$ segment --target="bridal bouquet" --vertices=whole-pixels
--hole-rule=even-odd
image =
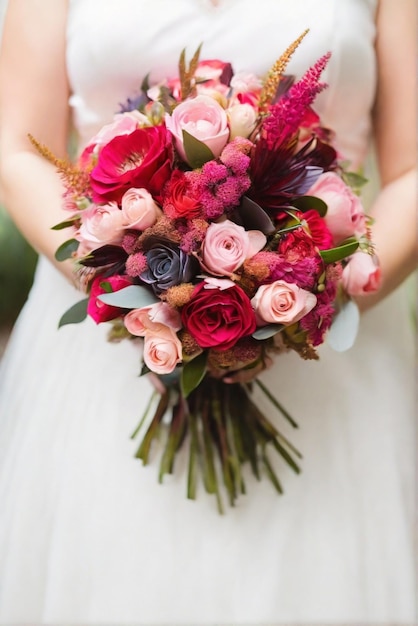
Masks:
[[[234,73],[230,63],[217,60],[199,61],[199,49],[188,64],[182,52],[178,75],[155,85],[147,76],[139,93],[122,105],[119,113],[93,137],[75,164],[59,160],[33,139],[39,150],[55,163],[65,182],[64,206],[70,217],[54,228],[72,228],[72,237],[57,250],[57,259],[73,258],[88,296],[63,315],[60,325],[82,321],[88,313],[97,323],[111,322],[110,339],[141,339],[142,374],[153,376],[158,391],[136,431],[144,433],[137,456],[148,464],[152,442],[166,429],[167,433],[160,466],[160,479],[173,471],[176,452],[185,443],[189,449],[187,496],[196,497],[198,467],[202,469],[205,490],[216,495],[220,512],[222,508],[218,474],[222,477],[231,505],[245,489],[242,467],[247,461],[258,478],[263,468],[279,492],[283,490],[267,453],[268,443],[296,472],[298,452],[255,405],[249,383],[224,384],[223,377],[252,369],[256,383],[294,426],[292,418],[256,376],[279,353],[294,349],[305,359],[317,359],[316,347],[323,342],[337,314],[343,313],[353,295],[377,288],[379,273],[372,246],[368,221],[357,192],[364,179],[348,170],[333,146],[333,132],[323,127],[311,104],[326,85],[319,81],[330,55],[323,56],[297,83],[283,71],[305,33],[286,50],[263,79],[250,73]]]

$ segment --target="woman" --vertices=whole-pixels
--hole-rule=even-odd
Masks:
[[[392,0],[227,0],[122,0],[103,3],[98,0],[12,0],[7,12],[1,60],[1,169],[6,203],[18,226],[43,256],[31,295],[17,326],[2,370],[1,421],[0,622],[58,623],[284,623],[411,622],[414,617],[414,578],[412,551],[413,457],[412,332],[402,292],[396,289],[416,266],[415,219],[415,112],[413,88],[416,11],[414,0],[404,0],[402,6]],[[180,49],[194,50],[202,40],[205,57],[230,60],[235,70],[246,69],[261,74],[307,26],[311,31],[289,65],[289,72],[299,75],[330,48],[333,55],[325,77],[330,86],[317,102],[325,123],[336,131],[338,147],[357,169],[366,157],[373,125],[382,188],[373,205],[374,237],[385,281],[378,297],[363,297],[364,318],[356,347],[342,355],[323,347],[319,363],[305,363],[295,354],[282,356],[263,378],[302,426],[293,440],[305,456],[302,477],[279,467],[287,494],[278,499],[267,482],[249,482],[249,495],[223,517],[216,515],[212,501],[200,493],[197,502],[186,501],[183,492],[184,468],[162,488],[156,485],[155,467],[142,468],[133,457],[136,448],[129,438],[150,392],[150,382],[137,378],[138,356],[132,345],[106,343],[106,329],[89,323],[56,331],[57,319],[79,296],[60,273],[72,280],[70,266],[54,267],[54,252],[64,235],[49,228],[61,220],[60,184],[53,167],[35,153],[27,142],[28,131],[58,155],[65,156],[72,117],[83,145],[151,70],[154,80],[174,74]]]

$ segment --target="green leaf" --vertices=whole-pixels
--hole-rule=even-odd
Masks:
[[[113,293],[112,287],[110,283],[108,281],[104,281],[100,283],[100,287],[107,293]]]
[[[59,322],[58,329],[65,325],[79,323],[83,321],[87,316],[87,305],[90,298],[85,298],[75,304],[69,309],[64,313]]]
[[[303,212],[310,210],[316,210],[322,218],[325,216],[328,208],[326,203],[321,199],[314,196],[302,196],[292,201],[291,205]]]
[[[183,129],[182,131],[183,137],[183,144],[188,164],[194,169],[202,167],[205,163],[214,159],[214,156],[212,152],[205,144]]]
[[[368,179],[357,173],[353,172],[344,172],[342,175],[344,182],[354,190],[358,190],[365,185],[368,181]]]
[[[57,261],[63,261],[72,257],[73,253],[78,249],[79,243],[76,239],[72,238],[73,239],[68,240],[59,246],[55,253],[55,257]]]
[[[320,250],[320,255],[325,263],[332,263],[346,258],[351,255],[358,249],[359,243],[357,240],[349,240],[339,246],[331,249],[325,250]]]
[[[201,382],[205,376],[207,363],[207,352],[203,350],[203,352],[183,366],[180,384],[183,397],[186,398]]]
[[[51,229],[57,231],[73,226],[75,222],[79,219],[79,216],[74,216],[73,218],[59,223],[53,226]]]
[[[269,324],[269,325],[258,328],[252,335],[253,338],[260,341],[263,341],[275,335],[282,330],[283,330],[284,326],[280,324]]]
[[[159,302],[159,299],[148,289],[139,285],[131,285],[111,293],[102,294],[97,298],[106,304],[121,308],[133,309],[145,307]]]

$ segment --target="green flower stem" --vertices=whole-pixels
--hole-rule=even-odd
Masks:
[[[154,401],[156,397],[158,392],[155,390],[152,394],[147,405],[139,423],[135,430],[131,435],[131,439],[135,439],[141,429]]]
[[[148,464],[148,460],[151,443],[158,433],[160,423],[167,409],[170,395],[169,391],[167,391],[162,394],[158,405],[152,421],[142,441],[136,454],[136,458],[142,459],[144,465]]]
[[[217,442],[223,475],[224,483],[229,495],[229,501],[231,506],[233,506],[236,498],[236,490],[229,462],[229,450],[224,421],[223,406],[224,408],[223,402],[221,405],[222,394],[219,393],[220,389],[213,388],[211,402],[211,407],[217,430],[218,438]]]
[[[159,482],[162,483],[164,475],[173,473],[174,459],[175,455],[180,443],[182,440],[187,426],[187,422],[185,414],[185,401],[180,397],[179,401],[173,409],[169,433],[167,441],[160,465]]]
[[[294,420],[288,412],[278,401],[271,393],[268,389],[259,379],[255,379],[255,382],[272,403],[282,414],[289,422],[294,428],[298,428],[298,424]]]
[[[188,416],[188,422],[190,433],[189,461],[188,468],[187,494],[187,498],[194,500],[196,499],[197,482],[197,460],[200,455],[199,441],[198,436],[196,420],[196,416],[191,413]]]

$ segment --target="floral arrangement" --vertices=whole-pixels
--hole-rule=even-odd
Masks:
[[[176,452],[186,440],[189,446],[187,496],[196,497],[198,467],[202,467],[205,490],[216,495],[219,511],[223,510],[218,473],[222,476],[231,506],[245,489],[242,467],[247,461],[258,478],[263,467],[279,492],[283,490],[267,454],[268,443],[298,473],[298,452],[259,410],[251,397],[252,383],[224,384],[223,377],[244,369],[259,373],[276,354],[295,349],[304,359],[318,359],[316,348],[322,344],[335,319],[356,295],[378,288],[380,274],[370,236],[370,222],[363,209],[358,193],[364,179],[350,171],[333,146],[333,132],[323,127],[312,106],[317,95],[327,86],[319,79],[331,55],[326,54],[297,82],[283,71],[306,32],[284,52],[264,79],[249,73],[234,73],[230,64],[219,60],[200,61],[200,48],[187,65],[184,51],[179,59],[179,76],[154,85],[146,77],[139,94],[122,105],[119,113],[93,137],[75,164],[59,160],[32,138],[38,149],[55,163],[65,182],[64,206],[70,217],[54,228],[71,228],[74,235],[57,250],[57,259],[72,258],[88,296],[65,313],[59,325],[82,321],[88,313],[97,323],[111,322],[110,339],[141,339],[142,374],[152,375],[158,391],[134,435],[145,429],[137,455],[148,464],[152,442],[163,427],[168,431],[160,465],[160,479],[173,471]],[[294,420],[256,377],[255,382],[294,426]]]

